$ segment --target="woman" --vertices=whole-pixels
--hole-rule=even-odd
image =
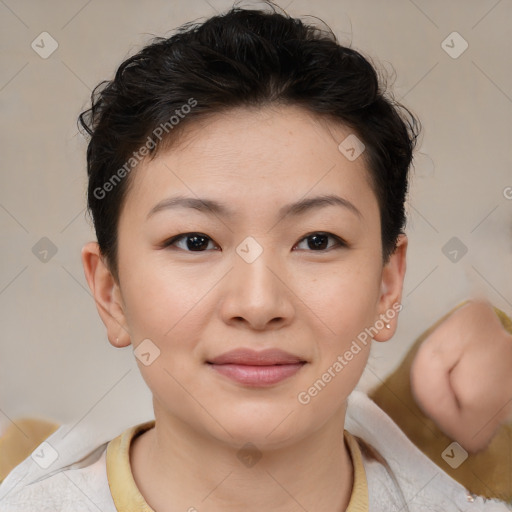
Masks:
[[[140,371],[152,393],[156,421],[138,425],[72,462],[3,499],[6,511],[43,503],[55,510],[153,510],[157,511],[304,510],[460,510],[467,502],[463,488],[442,471],[418,485],[420,476],[433,469],[428,460],[403,458],[411,482],[389,470],[377,447],[346,430],[347,401],[367,363],[371,340],[387,341],[396,330],[406,264],[407,239],[403,231],[408,172],[419,127],[413,115],[386,95],[371,64],[360,53],[337,44],[333,35],[281,14],[237,9],[197,25],[187,25],[170,39],[158,39],[121,65],[113,80],[95,89],[91,107],[79,119],[91,137],[88,149],[89,201],[98,241],[87,244],[82,252],[85,274],[111,342],[116,347],[133,346]],[[360,397],[365,426],[386,444],[388,435],[400,440],[401,433]],[[505,504],[476,500],[468,510],[505,510]]]

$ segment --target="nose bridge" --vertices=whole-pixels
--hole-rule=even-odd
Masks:
[[[276,253],[251,237],[247,237],[236,249],[233,261],[233,268],[230,274],[230,281],[227,292],[228,296],[224,298],[224,309],[223,313],[228,319],[243,318],[254,327],[261,328],[276,318],[283,319],[290,316],[292,309],[287,288],[278,276],[283,263],[279,261]]]
[[[248,297],[253,297],[252,301],[259,297],[270,296],[275,296],[277,292],[275,283],[276,277],[272,271],[273,267],[279,267],[279,263],[272,250],[267,247],[265,248],[253,239],[244,241],[237,247],[233,273],[240,290]]]

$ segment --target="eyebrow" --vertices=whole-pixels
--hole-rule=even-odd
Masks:
[[[182,196],[175,196],[161,201],[154,206],[147,215],[147,220],[158,212],[171,209],[184,208],[195,209],[206,214],[230,218],[232,218],[237,214],[232,209],[217,201],[205,198],[198,198]],[[278,216],[283,217],[287,215],[297,216],[302,215],[307,212],[329,206],[337,206],[342,207],[353,213],[361,219],[362,215],[355,205],[348,200],[336,195],[331,194],[302,199],[296,202],[282,206],[278,212]]]

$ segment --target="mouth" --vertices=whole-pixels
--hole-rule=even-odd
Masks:
[[[250,349],[236,349],[226,353],[205,362],[215,371],[232,380],[245,385],[255,387],[263,387],[270,386],[289,378],[296,374],[308,361],[292,354],[276,349],[270,349],[258,352]]]

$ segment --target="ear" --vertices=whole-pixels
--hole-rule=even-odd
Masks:
[[[406,268],[406,253],[408,244],[408,240],[405,234],[400,234],[398,238],[396,248],[383,268],[381,282],[381,294],[379,298],[378,305],[379,318],[376,321],[380,320],[385,325],[374,337],[374,341],[388,341],[394,334],[397,327],[398,313],[402,308],[401,303],[402,291]],[[390,326],[388,329],[386,325]]]
[[[113,346],[119,348],[128,346],[131,342],[125,316],[125,310],[121,294],[119,285],[114,278],[100,252],[98,242],[89,242],[82,248],[81,255],[85,276],[94,298],[98,312],[103,322],[107,329],[107,335],[110,342]]]

